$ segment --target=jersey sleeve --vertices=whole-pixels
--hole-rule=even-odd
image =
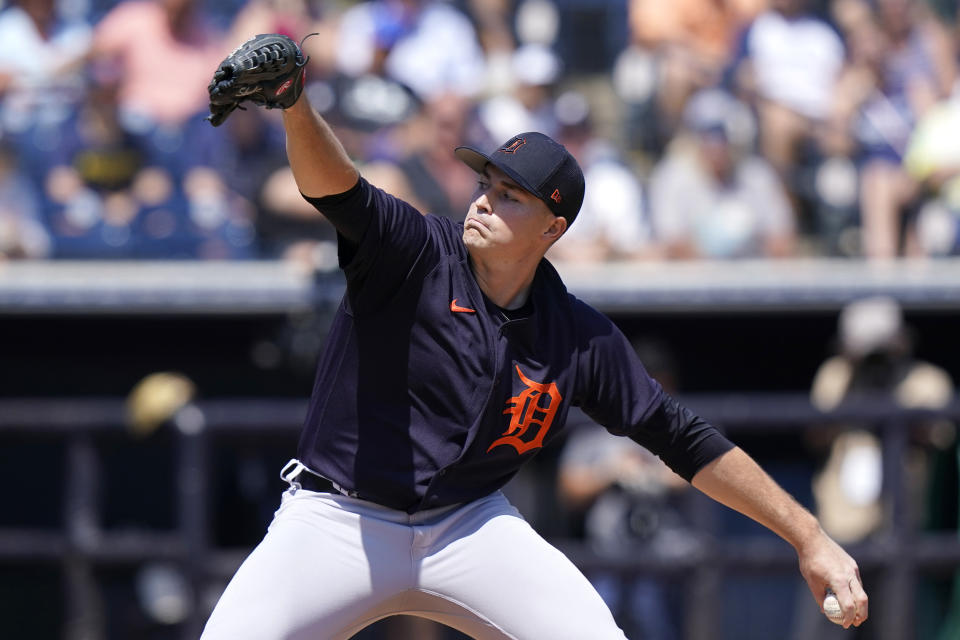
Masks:
[[[578,378],[586,381],[577,398],[583,411],[614,435],[629,437],[658,456],[676,473],[688,481],[710,462],[732,448],[733,444],[717,429],[678,403],[647,372],[632,346],[619,329],[605,317],[583,305],[579,315],[586,320],[582,323],[583,333]]]
[[[429,258],[435,251],[431,252],[430,234],[422,214],[409,204],[372,185],[361,177],[355,186],[343,193],[319,198],[304,197],[337,228],[339,263],[346,277],[350,310],[355,313],[378,308],[400,290],[416,268],[429,263]]]

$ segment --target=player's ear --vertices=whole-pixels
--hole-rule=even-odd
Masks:
[[[567,227],[567,221],[565,218],[558,216],[554,216],[544,233],[544,238],[552,242],[555,241],[561,236],[562,236]]]

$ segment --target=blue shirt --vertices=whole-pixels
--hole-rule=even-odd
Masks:
[[[341,262],[348,288],[333,321],[321,356],[297,456],[305,465],[361,497],[389,507],[410,512],[474,500],[502,487],[527,461],[561,432],[570,406],[578,406],[614,434],[629,436],[659,455],[687,480],[708,462],[733,446],[716,429],[676,404],[647,373],[626,338],[610,320],[567,292],[555,269],[545,259],[540,262],[531,289],[529,315],[510,321],[481,291],[471,269],[461,224],[439,216],[423,215],[408,204],[360,180],[348,193],[310,200],[338,229]]]

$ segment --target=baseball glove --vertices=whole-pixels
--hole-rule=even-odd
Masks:
[[[240,45],[221,62],[208,86],[210,114],[207,118],[213,126],[219,126],[243,102],[248,101],[267,108],[288,108],[294,104],[303,90],[305,66],[309,58],[304,56],[299,45],[287,36],[278,34],[259,34]]]

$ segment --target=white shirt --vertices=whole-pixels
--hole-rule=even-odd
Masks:
[[[388,75],[411,88],[423,100],[448,91],[463,95],[474,95],[481,90],[485,75],[485,60],[472,23],[459,11],[443,2],[424,0],[424,5],[407,32],[400,37],[389,52],[385,67]],[[337,64],[340,71],[352,76],[358,76],[370,70],[375,52],[378,11],[382,10],[383,0],[356,4],[343,14],[338,33]]]
[[[774,170],[761,158],[753,156],[741,160],[729,184],[720,184],[703,170],[691,149],[668,154],[655,169],[651,177],[651,218],[655,235],[661,241],[669,243],[691,240],[703,256],[711,258],[759,257],[763,255],[763,239],[791,234],[795,226],[791,206]]]
[[[822,119],[827,115],[836,81],[843,64],[845,55],[843,42],[834,30],[823,21],[809,16],[804,16],[788,19],[778,12],[769,11],[757,17],[747,34],[747,50],[755,71],[756,82],[760,95],[813,119]]]
[[[58,71],[80,59],[88,50],[91,42],[92,30],[90,26],[81,22],[64,23],[56,27],[49,41],[43,38],[32,20],[20,6],[12,6],[0,13],[0,67],[14,75],[14,87],[35,87],[53,84]]]
[[[11,131],[23,131],[36,121],[60,121],[67,116],[66,105],[80,96],[83,90],[82,74],[75,72],[59,73],[85,56],[91,44],[92,30],[88,24],[78,21],[58,23],[49,39],[44,39],[27,13],[17,5],[0,12],[0,68],[12,75],[12,83],[0,102],[0,129]]]
[[[628,255],[648,246],[652,235],[645,210],[643,189],[637,175],[614,157],[608,150],[596,145],[585,154],[583,168],[585,179],[584,201],[577,217],[569,229],[557,242],[558,247],[574,243],[586,243],[596,240],[602,240],[616,251]]]

